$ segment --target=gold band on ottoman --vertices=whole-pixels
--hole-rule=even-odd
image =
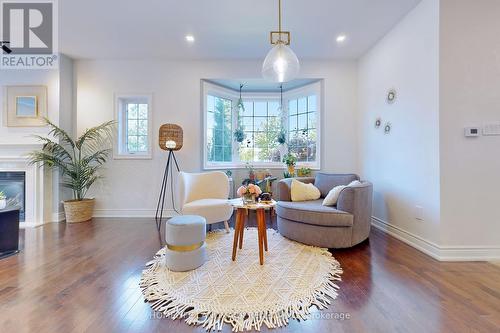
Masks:
[[[202,242],[190,245],[176,245],[166,244],[166,247],[170,250],[180,252],[186,252],[193,251],[203,246],[204,242],[202,240]]]

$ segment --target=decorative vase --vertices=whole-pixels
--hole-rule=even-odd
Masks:
[[[295,165],[289,165],[287,166],[288,172],[290,175],[294,176],[295,172]]]
[[[242,197],[243,204],[254,204],[256,202],[255,199],[255,195],[251,194],[244,194]]]
[[[81,222],[88,221],[92,219],[94,206],[95,202],[95,199],[84,199],[82,200],[71,200],[63,202],[65,214],[66,222],[69,223],[76,223]]]
[[[0,209],[2,209],[6,208],[6,199],[0,199]]]

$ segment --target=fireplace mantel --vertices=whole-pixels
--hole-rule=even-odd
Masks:
[[[25,181],[26,187],[25,192],[26,196],[25,201],[25,222],[20,223],[20,227],[35,227],[52,221],[52,178],[51,173],[45,172],[43,167],[28,164],[27,154],[32,150],[41,149],[42,145],[31,143],[24,144],[0,143],[0,172],[7,172],[18,171],[25,172]]]

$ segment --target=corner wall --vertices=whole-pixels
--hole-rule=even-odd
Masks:
[[[424,0],[365,55],[360,59],[358,73],[359,127],[359,172],[363,178],[374,183],[374,198],[373,213],[375,225],[401,238],[409,238],[421,249],[431,254],[433,247],[440,242],[439,224],[440,220],[439,147],[439,2],[432,0]],[[392,105],[386,102],[387,91],[394,88],[398,94],[396,100]],[[387,121],[393,126],[390,134],[384,134],[384,126]],[[376,130],[374,123],[379,116],[382,120],[382,126]],[[422,207],[421,213],[417,207]]]
[[[482,126],[488,122],[500,122],[500,0],[441,0],[440,47],[440,95],[441,204],[442,238],[443,245],[448,246],[475,250],[478,256],[500,258],[500,136],[481,136],[477,138],[464,138],[464,126]]]

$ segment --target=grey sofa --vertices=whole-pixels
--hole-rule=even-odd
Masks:
[[[279,195],[276,209],[278,230],[285,237],[305,244],[330,248],[344,248],[351,247],[367,239],[370,231],[372,210],[372,183],[364,182],[359,186],[346,188],[341,192],[336,206],[321,206],[324,198],[332,188],[338,185],[346,185],[355,180],[360,180],[356,174],[336,174],[318,173],[315,178],[310,177],[294,178],[305,183],[313,183],[322,192],[319,200],[300,202],[291,202],[290,189],[292,179],[284,179],[279,182]]]

